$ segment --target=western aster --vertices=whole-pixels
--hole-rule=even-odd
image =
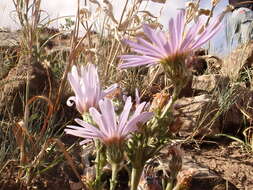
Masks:
[[[68,75],[68,80],[75,94],[75,96],[71,96],[67,101],[67,106],[72,106],[75,102],[77,110],[82,114],[82,115],[88,111],[90,107],[98,107],[98,104],[99,100],[103,98],[117,88],[117,84],[115,84],[103,91],[101,87],[98,75],[97,69],[93,64],[89,64],[86,66],[81,66],[80,71],[81,72],[78,72],[77,67],[73,66],[71,71]]]
[[[65,131],[68,135],[69,134],[87,139],[84,142],[91,139],[98,139],[102,141],[105,145],[121,144],[125,139],[129,137],[130,133],[134,132],[134,131],[138,130],[138,125],[146,122],[154,115],[150,112],[142,112],[144,107],[146,103],[144,102],[138,105],[134,113],[129,118],[131,107],[132,109],[132,104],[131,97],[128,97],[125,104],[122,112],[119,117],[116,116],[112,101],[109,99],[105,98],[99,102],[100,113],[96,108],[93,107],[88,110],[93,120],[97,125],[98,127],[92,125],[82,120],[78,119],[74,120],[81,126],[77,126],[69,125]]]
[[[125,62],[118,66],[122,69],[130,67],[142,66],[145,65],[150,66],[155,64],[160,63],[164,66],[167,64],[175,61],[178,62],[178,58],[182,57],[179,59],[185,61],[186,56],[190,54],[193,50],[200,47],[216,34],[221,27],[221,22],[219,17],[210,24],[205,28],[203,30],[204,24],[201,20],[199,20],[188,28],[186,28],[185,10],[180,10],[176,18],[169,21],[169,32],[167,33],[160,31],[156,31],[147,25],[143,25],[143,29],[145,34],[149,41],[142,38],[137,38],[137,42],[126,40],[125,41],[131,48],[135,52],[140,55],[122,55],[121,59]]]

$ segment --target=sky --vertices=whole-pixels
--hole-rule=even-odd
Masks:
[[[42,0],[42,9],[50,15],[50,18],[55,18],[59,16],[63,16],[74,15],[76,10],[77,4],[77,0]],[[14,14],[15,14],[12,0],[0,0],[0,19],[0,27],[12,28],[13,29],[18,28],[18,24],[13,21]],[[187,0],[167,0],[161,16],[160,21],[162,23],[167,23],[168,18],[175,15],[178,8],[183,8]],[[159,3],[150,3],[149,10],[156,15],[160,14],[158,13],[160,5]],[[120,11],[115,11],[115,14],[119,13],[123,6],[122,7],[122,2],[126,0],[113,0],[115,6],[116,6],[115,10],[119,10]],[[227,1],[228,0],[221,0],[217,9],[216,12],[218,12],[226,5]],[[210,1],[208,0],[202,0],[201,2],[201,6],[204,7],[209,7],[210,5]]]
[[[41,6],[44,11],[44,16],[48,14],[51,19],[62,16],[70,16],[75,14],[77,6],[77,0],[42,0]],[[14,8],[12,0],[0,0],[0,19],[0,28],[8,28],[14,30],[18,28],[19,24],[14,21],[14,14],[15,16]],[[168,22],[169,18],[173,17],[176,13],[178,8],[183,8],[187,0],[167,0],[164,8],[161,14],[160,19],[161,24],[166,25]],[[118,18],[123,8],[122,4],[123,4],[125,0],[113,0],[115,9],[114,13]],[[161,4],[157,3],[149,3],[148,10],[153,14],[158,16]],[[215,10],[215,15],[221,12],[227,4],[227,0],[221,0],[218,6]],[[210,7],[210,0],[201,0],[201,7],[206,8]],[[224,38],[224,34],[220,34],[215,37],[214,41],[219,41]],[[61,21],[59,20],[53,23],[54,28],[55,27],[59,26]],[[219,43],[219,46],[222,46],[222,44]],[[81,7],[83,2],[81,1]]]

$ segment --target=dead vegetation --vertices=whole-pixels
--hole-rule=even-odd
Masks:
[[[171,82],[164,76],[164,72],[158,68],[139,68],[120,71],[116,68],[121,61],[119,56],[131,51],[123,42],[123,39],[131,39],[139,36],[143,37],[142,24],[147,23],[154,28],[164,30],[163,26],[158,22],[160,15],[153,13],[144,8],[151,2],[138,0],[124,1],[123,8],[120,17],[116,17],[114,8],[110,1],[88,0],[82,7],[79,2],[78,7],[73,25],[65,27],[64,31],[49,28],[41,22],[40,0],[13,0],[21,28],[19,32],[8,33],[0,47],[0,151],[0,189],[67,189],[76,190],[74,186],[85,189],[91,189],[89,185],[94,178],[92,163],[94,159],[94,147],[83,150],[91,153],[84,156],[78,147],[76,139],[63,134],[63,129],[67,124],[72,123],[78,113],[65,106],[66,99],[71,92],[67,83],[67,75],[72,65],[84,65],[90,62],[98,66],[102,84],[106,86],[118,82],[122,90],[112,94],[112,98],[119,98],[119,102],[123,100],[122,94],[135,96],[135,88],[139,89],[141,99],[152,102],[155,97],[160,101],[162,92],[169,96],[173,87]],[[185,146],[185,155],[191,155],[192,159],[213,171],[205,175],[205,181],[214,172],[219,181],[220,189],[253,189],[252,178],[252,153],[253,149],[252,106],[252,42],[233,51],[227,58],[223,59],[205,52],[196,52],[192,59],[195,65],[192,71],[192,80],[182,92],[181,97],[176,104],[174,112],[175,120],[170,127],[175,128],[175,139]],[[188,23],[192,22],[202,15],[206,15],[207,26],[219,1],[210,1],[211,9],[206,11],[199,6],[200,0],[188,2],[186,6]],[[185,189],[198,190],[195,184],[203,168],[199,166],[192,171],[191,167],[180,172]],[[158,160],[166,155],[163,151],[154,162],[154,169],[151,178],[161,173],[162,164],[169,161],[165,159]],[[121,174],[122,183],[118,190],[128,189],[124,181],[128,176],[127,163]],[[231,167],[234,158],[226,159],[230,149],[234,153],[237,160],[235,167]],[[107,187],[111,169],[106,169],[103,181]],[[231,141],[218,142],[225,137],[240,144],[231,148]],[[240,172],[240,181],[234,175],[241,167],[245,168],[245,173]],[[206,189],[214,189],[219,187],[210,182],[206,182]],[[160,5],[161,15],[166,1],[153,0]],[[210,144],[218,145],[215,149],[207,150]],[[226,8],[222,14],[226,13],[230,8]],[[223,158],[215,158],[216,154]],[[81,35],[80,28],[84,31]],[[147,184],[144,178],[143,184]],[[98,24],[99,28],[95,33]],[[161,181],[163,177],[159,176]]]

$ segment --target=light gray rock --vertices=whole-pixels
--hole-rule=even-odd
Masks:
[[[20,38],[20,33],[16,31],[17,32],[1,31],[0,32],[0,47],[10,47],[17,46],[19,43],[18,42]]]
[[[229,78],[218,74],[211,74],[209,75],[193,76],[192,85],[192,89],[196,90],[200,90],[210,92],[218,88],[220,89],[225,87],[228,86],[229,80]]]
[[[201,137],[205,136],[214,135],[220,132],[221,124],[219,117],[215,116],[218,108],[218,104],[208,95],[204,94],[205,95],[196,96],[194,97],[182,98],[176,101],[175,110],[175,116],[178,116],[181,123],[179,134],[183,136],[193,135],[196,136],[201,136]]]

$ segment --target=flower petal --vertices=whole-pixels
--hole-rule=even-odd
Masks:
[[[157,64],[158,62],[157,60],[151,57],[141,56],[136,56],[136,58],[132,60],[133,59],[124,59],[124,58],[123,56],[123,60],[126,62],[121,64],[119,66],[120,69],[124,69],[130,67],[134,67],[147,65],[149,66]]]
[[[132,104],[131,97],[129,96],[126,101],[125,105],[119,119],[119,130],[120,132],[122,127],[123,128],[127,121],[130,111],[132,107]]]
[[[163,38],[159,38],[161,37],[161,35],[157,35],[157,33],[147,25],[145,23],[143,26],[143,30],[145,34],[149,37],[153,44],[153,46],[157,46],[160,51],[159,53],[163,55],[164,56],[166,56],[166,50],[165,52],[164,47]],[[140,40],[144,41],[145,40],[140,39],[139,42]]]
[[[177,38],[178,44],[177,48],[179,48],[180,44],[181,44],[184,30],[185,20],[185,10],[180,10],[179,14],[178,14],[176,23],[177,27],[177,33],[176,31],[177,35]]]
[[[135,117],[132,117],[129,121],[125,126],[122,132],[122,135],[126,135],[137,130],[138,129],[137,126],[138,123],[144,123],[151,119],[151,118],[153,115],[153,113],[149,112],[145,112]]]
[[[109,134],[107,135],[112,136],[115,134],[116,128],[116,117],[113,105],[111,100],[110,100],[106,98],[104,100],[100,100],[99,102],[99,106],[101,111],[103,124],[107,127]]]
[[[171,49],[172,49],[172,53],[174,53],[178,50],[176,49],[177,41],[176,36],[177,36],[175,28],[176,27],[174,23],[174,20],[172,19],[170,19],[169,24],[170,35],[169,36],[170,41],[169,41]]]
[[[192,49],[193,49],[197,48],[201,46],[209,40],[219,31],[222,26],[222,22],[218,23],[216,23],[220,20],[218,18],[217,20],[208,26],[205,30],[206,31],[203,31],[195,42],[196,43],[192,44]]]
[[[95,108],[90,108],[89,112],[93,120],[99,127],[99,128],[103,133],[104,134],[107,136],[111,135],[110,134],[109,131],[110,133],[110,129],[108,128],[109,126],[103,123],[102,116]]]
[[[142,111],[146,104],[146,102],[142,102],[142,103],[138,105],[132,117],[135,117],[139,115]]]
[[[118,84],[116,83],[110,86],[102,92],[102,97],[104,97],[109,94],[111,93],[118,88]]]

